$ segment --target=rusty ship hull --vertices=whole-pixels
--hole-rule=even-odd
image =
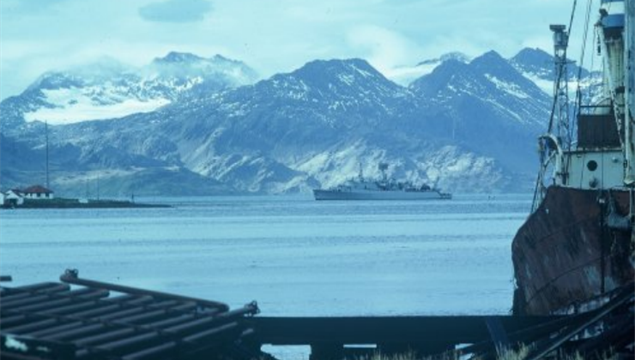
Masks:
[[[583,311],[590,306],[594,300],[600,301],[615,290],[635,280],[633,257],[633,227],[629,221],[616,227],[615,220],[625,219],[631,210],[632,193],[627,190],[593,190],[551,186],[541,204],[518,231],[512,243],[512,254],[517,288],[514,297],[513,313],[521,315],[539,315]]]

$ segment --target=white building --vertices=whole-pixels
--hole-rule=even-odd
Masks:
[[[54,198],[54,192],[51,190],[44,187],[40,185],[35,185],[27,188],[23,190],[24,197],[28,199],[45,200],[49,200]]]
[[[19,206],[23,204],[24,202],[24,198],[22,195],[21,191],[17,190],[8,190],[4,195],[4,202],[5,206]]]

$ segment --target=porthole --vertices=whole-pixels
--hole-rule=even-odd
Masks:
[[[590,171],[595,171],[597,169],[598,165],[596,161],[592,160],[587,162],[587,169]]]

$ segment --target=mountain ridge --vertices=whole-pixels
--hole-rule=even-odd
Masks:
[[[176,171],[183,174],[179,179],[205,184],[206,178],[213,182],[214,191],[238,193],[270,193],[309,192],[311,188],[335,185],[357,175],[361,162],[365,175],[378,176],[377,163],[390,163],[389,175],[418,183],[431,183],[450,191],[475,192],[525,191],[531,188],[535,169],[534,140],[548,118],[549,96],[514,67],[512,61],[490,51],[470,61],[449,57],[407,87],[394,83],[362,59],[339,59],[311,61],[298,69],[249,84],[182,96],[164,106],[148,112],[131,114],[116,119],[50,126],[51,148],[58,180],[56,187],[70,189],[64,184],[81,183],[81,179],[102,169],[114,175],[107,182],[120,184],[119,195],[133,191],[131,181],[118,181],[116,175],[119,170],[127,178],[141,173],[155,190],[172,189],[158,175]],[[43,140],[41,124],[32,122],[2,127],[2,135],[27,148],[40,148]],[[19,161],[0,161],[2,185],[20,180],[28,169],[15,169]],[[165,57],[172,64],[184,61],[198,61],[200,57],[170,53]],[[42,162],[33,153],[31,163]]]

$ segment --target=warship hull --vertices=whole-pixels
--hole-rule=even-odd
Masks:
[[[518,231],[512,243],[512,254],[517,288],[514,297],[513,313],[520,315],[541,315],[559,313],[583,312],[609,298],[612,291],[633,282],[635,278],[633,255],[633,228],[628,216],[633,210],[632,205],[633,193],[626,190],[590,190],[551,186],[541,204]]]
[[[315,200],[432,200],[449,199],[451,195],[432,190],[428,191],[396,191],[388,190],[384,191],[376,190],[351,190],[335,189],[329,190],[315,189],[313,192]]]

